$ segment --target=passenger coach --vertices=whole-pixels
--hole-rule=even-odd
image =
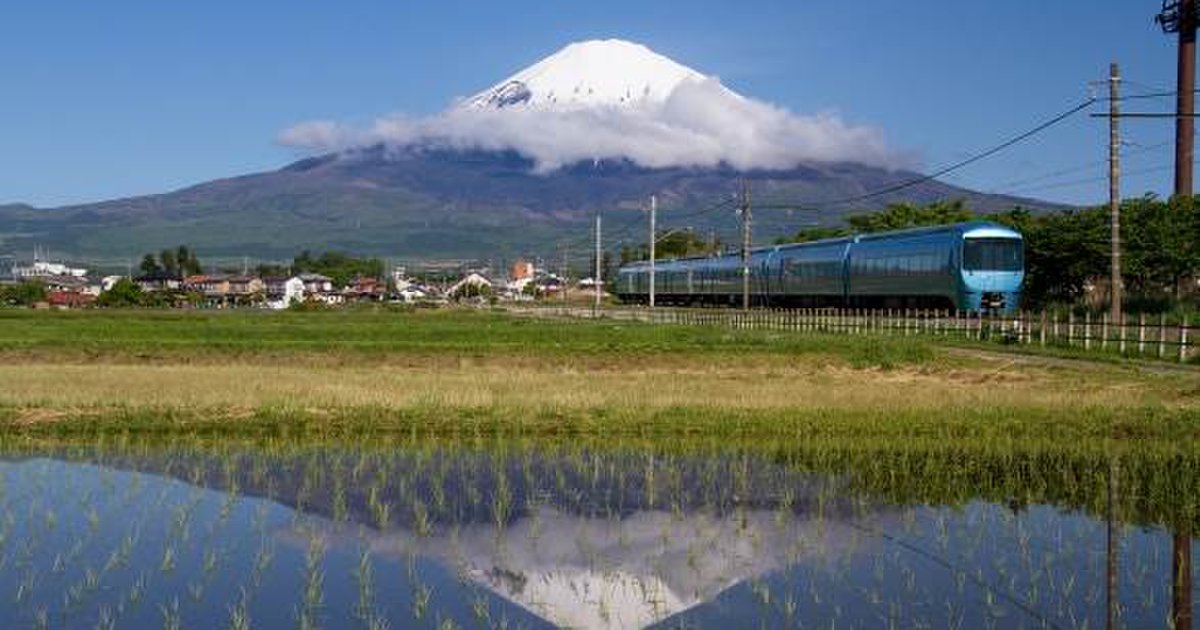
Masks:
[[[752,300],[756,305],[777,306],[880,308],[944,308],[977,311],[1007,312],[1017,309],[1024,277],[1022,235],[1007,227],[986,221],[872,234],[755,249],[751,252],[750,279]],[[656,302],[666,304],[740,304],[742,293],[742,264],[740,254],[656,261]],[[623,302],[648,302],[649,264],[644,260],[621,267],[616,286],[618,296]]]

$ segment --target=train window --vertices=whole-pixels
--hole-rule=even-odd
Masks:
[[[1022,270],[1023,254],[1022,241],[1017,239],[995,238],[969,238],[964,241],[963,258],[963,268],[967,270],[1016,271]]]

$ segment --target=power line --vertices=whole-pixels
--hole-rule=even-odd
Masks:
[[[1099,175],[1092,177],[1058,182],[1037,186],[1011,189],[1010,193],[1025,193],[1037,191],[1065,188],[1104,181],[1108,179],[1108,175]],[[1173,164],[1160,164],[1158,165],[1141,169],[1127,170],[1123,171],[1123,176],[1128,177],[1164,171],[1171,169]],[[979,194],[989,194],[987,193],[976,193]]]
[[[769,201],[758,205],[762,207],[782,207],[799,206],[804,207],[819,204],[825,206],[848,204],[878,197],[931,181],[987,158],[1027,139],[1062,122],[1097,102],[1098,98],[1088,98],[1080,103],[1040,123],[1035,126],[983,151],[974,154],[962,160],[936,170],[934,172],[881,188],[870,192],[838,199],[811,201],[796,203],[781,202],[775,203]]]

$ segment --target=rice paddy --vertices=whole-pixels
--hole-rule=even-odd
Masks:
[[[838,337],[600,322],[536,322],[488,312],[194,313],[0,313],[0,627],[454,628],[797,627],[1130,627],[1169,627],[1197,602],[1193,540],[1200,527],[1200,373],[1114,361],[1101,364],[954,348],[918,338]]]
[[[1162,626],[1172,615],[1174,536],[1200,526],[1200,461],[1195,452],[1065,449],[1028,451],[823,445],[717,446],[595,443],[551,446],[539,441],[495,441],[485,444],[402,439],[321,444],[284,441],[238,442],[184,439],[174,447],[137,439],[87,447],[6,442],[0,449],[0,591],[4,627],[540,627],[621,628],[653,625],[711,627],[756,620],[758,626],[1097,627],[1112,613],[1123,627]]]

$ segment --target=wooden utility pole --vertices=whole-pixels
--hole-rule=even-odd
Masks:
[[[1119,116],[1118,94],[1120,78],[1118,64],[1114,62],[1110,66],[1109,91],[1109,129],[1110,133],[1109,152],[1109,199],[1111,230],[1110,291],[1111,321],[1119,327],[1122,322],[1123,291],[1121,269],[1120,219],[1119,164],[1120,143],[1119,138]]]
[[[1195,48],[1197,28],[1197,11],[1196,0],[1164,0],[1162,10],[1155,18],[1165,33],[1178,33],[1177,64],[1175,182],[1174,195],[1191,197],[1193,188],[1195,64]]]
[[[650,309],[655,307],[656,270],[655,266],[656,252],[656,214],[657,204],[655,195],[651,195],[650,201],[649,218],[649,297],[648,302]]]
[[[750,259],[752,220],[752,215],[750,191],[750,186],[748,180],[742,179],[741,203],[740,207],[742,223],[742,249],[741,253],[742,263],[742,307],[745,311],[750,309]]]
[[[1195,47],[1197,29],[1196,0],[1181,0],[1179,11],[1180,19],[1177,70],[1176,164],[1175,177],[1175,196],[1190,196],[1193,192],[1194,148]]]
[[[1197,27],[1196,0],[1171,0],[1163,2],[1163,10],[1155,19],[1166,33],[1178,32],[1176,110],[1175,197],[1190,199],[1193,193],[1195,60],[1195,47]],[[1192,552],[1191,532],[1187,530],[1185,522],[1181,522],[1173,533],[1172,624],[1177,628],[1192,628]]]

